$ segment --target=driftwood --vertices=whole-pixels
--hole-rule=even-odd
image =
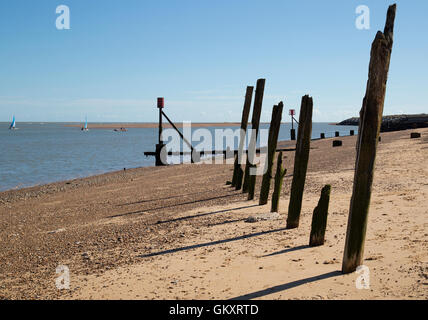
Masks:
[[[376,151],[382,118],[388,73],[393,43],[393,33],[396,10],[396,5],[389,6],[384,32],[378,31],[372,45],[368,79],[366,93],[360,113],[360,120],[357,147],[357,154],[354,178],[353,192],[351,200],[342,268],[342,273],[348,273],[353,272],[363,263],[364,247],[373,178],[376,155]]]

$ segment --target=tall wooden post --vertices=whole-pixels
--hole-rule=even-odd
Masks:
[[[282,187],[283,179],[287,171],[286,169],[282,167],[282,155],[283,157],[282,151],[278,153],[277,166],[275,177],[274,190],[272,197],[271,212],[278,212],[279,202]]]
[[[351,199],[344,253],[342,268],[342,273],[350,273],[355,271],[357,267],[363,263],[364,247],[373,178],[378,139],[381,125],[387,81],[393,42],[393,33],[396,10],[396,5],[389,6],[384,32],[378,31],[372,45],[368,79],[366,93],[360,113],[360,126],[358,135],[356,163],[354,177],[353,193]]]
[[[268,153],[267,157],[265,161],[265,172],[263,176],[260,194],[259,205],[263,205],[267,204],[272,176],[272,170],[274,159],[275,154],[277,146],[278,137],[281,123],[283,107],[283,102],[278,103],[280,104],[274,106],[272,112],[272,116],[269,130],[268,147]]]
[[[248,200],[252,200],[254,199],[255,189],[256,179],[256,175],[251,175],[249,176],[248,189]],[[252,170],[257,170],[257,165],[253,164],[250,164],[250,171],[252,167],[254,169]]]
[[[258,79],[257,82],[252,119],[252,127],[251,136],[248,148],[246,163],[245,173],[243,187],[243,192],[247,193],[249,189],[250,178],[255,180],[255,175],[250,176],[250,169],[251,163],[256,153],[256,148],[260,119],[261,114],[264,91],[265,83],[265,79]]]
[[[311,136],[312,126],[312,122],[313,102],[312,98],[305,94],[302,98],[301,108],[299,118],[298,134],[297,136],[293,175],[287,221],[287,229],[297,228],[299,225],[303,194],[305,183],[309,156]]]
[[[238,149],[238,153],[235,157],[234,167],[233,174],[232,182],[231,186],[236,188],[236,190],[240,190],[242,185],[243,171],[241,167],[241,162],[243,154],[243,150],[245,142],[246,132],[251,105],[252,96],[254,87],[252,86],[247,86],[244,104],[242,115],[239,146]]]
[[[312,220],[310,237],[309,246],[316,246],[323,245],[325,240],[325,233],[327,224],[327,220],[329,204],[330,197],[331,187],[330,185],[325,185],[322,190],[320,199],[317,206],[314,210]]]

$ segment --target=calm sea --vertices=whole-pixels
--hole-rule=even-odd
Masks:
[[[94,129],[83,133],[79,128],[67,127],[62,123],[17,123],[18,130],[8,130],[9,123],[0,123],[0,191],[25,187],[82,177],[128,168],[154,166],[154,157],[144,157],[144,151],[154,151],[157,138],[158,130],[154,128],[132,128],[125,132],[115,132],[111,129]],[[327,137],[333,137],[335,131],[339,131],[341,135],[349,135],[349,131],[353,129],[357,133],[357,127],[328,125],[328,123],[313,123],[312,138],[319,138],[321,132],[325,133]],[[290,124],[282,124],[278,140],[290,140]],[[224,129],[228,127],[211,127],[206,129],[212,132],[214,138],[214,129]],[[261,128],[268,129],[268,124],[262,124]],[[199,139],[196,139],[195,145],[199,144]]]

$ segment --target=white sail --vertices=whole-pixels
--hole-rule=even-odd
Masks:
[[[84,131],[88,131],[89,129],[88,130],[87,116],[85,118],[85,123],[84,127],[80,130]]]
[[[16,129],[16,125],[15,116],[13,116],[13,119],[11,125],[10,123],[10,128],[8,129],[12,129],[10,130],[15,129]]]

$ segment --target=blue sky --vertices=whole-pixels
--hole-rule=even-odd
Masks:
[[[283,99],[286,108],[299,108],[302,94],[310,94],[314,100],[314,121],[337,121],[358,114],[365,91],[371,43],[378,29],[383,29],[387,7],[393,1],[375,0],[302,0],[298,1],[204,0],[157,1],[141,0],[54,0],[5,0],[0,2],[0,121],[9,121],[14,113],[19,121],[83,121],[87,114],[89,122],[114,121],[157,121],[156,98],[164,95],[166,102],[166,113],[175,121],[213,122],[220,121],[240,121],[246,85],[255,85],[257,78],[266,78],[266,85],[262,121],[269,121],[272,106]],[[428,39],[425,33],[428,28],[428,0],[398,0],[397,7],[396,30],[384,114],[427,112]],[[71,30],[57,30],[55,26],[57,5],[70,6]],[[370,7],[370,30],[360,30],[355,27],[356,9],[360,4]]]

